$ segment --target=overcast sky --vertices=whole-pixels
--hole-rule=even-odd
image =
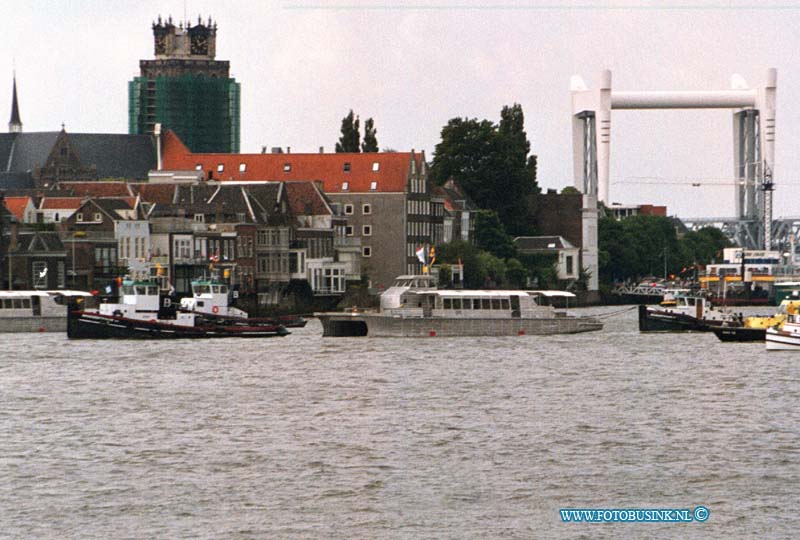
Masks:
[[[800,128],[800,67],[795,55],[800,48],[800,3],[782,2],[769,9],[760,2],[578,2],[471,2],[376,2],[277,1],[145,0],[133,1],[32,1],[18,3],[4,13],[0,44],[0,116],[4,126],[10,114],[12,70],[16,68],[21,114],[25,131],[54,131],[64,122],[68,132],[127,133],[127,82],[138,74],[138,60],[153,58],[152,21],[159,15],[180,20],[212,17],[218,24],[217,59],[230,61],[232,74],[241,84],[241,152],[259,152],[262,146],[290,146],[293,152],[333,150],[342,118],[351,108],[364,119],[374,117],[380,148],[424,150],[431,160],[442,127],[453,116],[498,120],[504,104],[522,103],[533,152],[539,155],[539,185],[559,189],[572,183],[570,76],[577,73],[593,88],[602,69],[612,69],[615,90],[663,90],[728,89],[731,75],[739,72],[752,87],[762,83],[768,66],[778,69],[775,216],[800,215],[800,154],[796,150]],[[733,215],[733,185],[703,185],[694,188],[691,183],[733,181],[731,111],[613,111],[610,198],[615,202],[665,204],[670,214],[684,217]],[[663,178],[668,185],[641,184],[639,177]]]

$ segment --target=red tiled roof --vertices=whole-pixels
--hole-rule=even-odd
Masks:
[[[290,154],[191,154],[175,134],[168,131],[163,140],[163,168],[169,170],[195,170],[199,164],[206,175],[211,171],[214,179],[228,181],[275,181],[322,180],[325,193],[332,194],[344,192],[405,192],[412,159],[421,162],[417,154],[409,152],[376,153]],[[378,170],[374,170],[374,163],[378,163]],[[223,166],[222,172],[218,172],[219,165]],[[242,163],[245,167],[241,172]]]
[[[5,205],[7,209],[17,217],[20,221],[24,221],[24,212],[28,205],[31,201],[31,197],[5,197]]]
[[[85,199],[82,197],[46,197],[42,199],[39,208],[40,210],[49,209],[70,209],[74,210],[80,207]]]
[[[158,204],[164,204],[169,205],[173,203],[176,188],[176,184],[131,184],[132,189],[137,193],[138,193],[143,201]]]
[[[297,181],[295,182],[285,182],[284,186],[286,190],[287,199],[292,212],[295,216],[308,215],[323,215],[330,214],[331,211],[312,182],[305,182]]]
[[[104,197],[130,197],[131,193],[126,182],[111,182],[96,181],[92,182],[59,182],[59,188],[72,191],[77,196]]]

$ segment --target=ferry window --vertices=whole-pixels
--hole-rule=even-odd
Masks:
[[[453,309],[460,310],[462,302],[461,303],[461,298],[454,298],[453,300],[452,298],[453,305]]]
[[[452,303],[450,298],[444,298],[443,301],[443,309],[452,309]]]
[[[12,300],[10,299],[3,299],[3,308],[6,309],[11,309],[12,307]]]
[[[201,307],[200,308],[204,307],[204,301],[197,301],[197,307]]]
[[[487,310],[491,308],[490,303],[490,299],[486,298],[482,298],[484,299],[481,299],[481,309]]]
[[[463,303],[462,305],[462,309],[469,310],[467,309],[472,309],[472,299],[466,298],[468,299],[462,299]]]
[[[205,285],[199,285],[201,286],[196,286],[196,293],[199,294],[207,294],[211,291],[210,290],[209,286]]]
[[[126,285],[127,286],[123,286],[123,295],[132,295],[134,294],[134,290],[132,286]]]
[[[223,294],[227,294],[228,290],[227,286],[224,286],[224,285],[220,287],[220,292]]]
[[[146,287],[144,286],[135,286],[135,294],[140,295],[145,295],[146,293]]]
[[[476,298],[472,300],[473,305],[473,309],[477,310],[481,309],[481,300]]]
[[[22,300],[20,299],[13,299],[13,308],[16,309],[21,309],[22,307]]]
[[[22,299],[22,307],[25,309],[30,309],[31,305],[31,303],[30,299],[26,298],[24,299]]]
[[[496,310],[497,310],[501,309],[500,300],[499,298],[495,298],[491,299],[491,309]]]
[[[158,294],[157,287],[153,286],[148,286],[147,289],[147,294],[150,295],[156,295]]]
[[[212,293],[217,294],[220,292],[220,287],[218,286],[212,286],[211,291],[212,289]]]
[[[502,300],[501,298],[502,308],[504,310],[509,310],[510,308],[510,303],[509,299],[505,298],[503,298]]]

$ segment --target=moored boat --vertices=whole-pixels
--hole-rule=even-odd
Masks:
[[[725,325],[711,329],[721,341],[764,341],[766,338],[766,332],[767,328],[780,326],[785,320],[790,306],[794,309],[800,307],[800,300],[783,300],[778,310],[774,315],[768,316],[751,316],[744,318],[741,325]]]
[[[381,295],[381,307],[379,312],[356,313],[326,313],[317,315],[323,326],[323,336],[418,337],[540,335],[576,333],[601,330],[603,323],[594,317],[569,316],[566,311],[554,308],[548,300],[575,297],[572,293],[560,291],[482,290],[451,290],[437,289],[432,276],[399,276],[393,285]]]
[[[709,331],[715,327],[725,325],[738,325],[733,315],[713,308],[706,298],[701,296],[677,295],[675,299],[675,306],[659,307],[640,305],[638,313],[639,330],[643,332],[696,331]]]
[[[284,336],[289,333],[284,326],[275,324],[245,323],[232,323],[226,320],[215,320],[200,313],[179,310],[169,296],[160,295],[156,282],[134,281],[125,281],[122,288],[121,301],[117,303],[101,303],[97,310],[88,310],[75,306],[68,310],[67,333],[70,339],[104,339],[111,338],[134,339],[216,338],[233,337],[251,338]],[[227,308],[227,296],[219,299],[221,307]]]
[[[33,332],[64,332],[67,326],[67,305],[71,299],[79,297],[91,297],[90,293],[80,291],[60,290],[13,290],[11,291],[0,291],[0,333]]]
[[[251,326],[255,324],[260,325],[281,325],[287,328],[302,328],[308,323],[304,318],[297,315],[287,315],[263,318],[249,317],[245,311],[229,305],[229,297],[230,291],[227,284],[216,280],[200,280],[192,282],[192,297],[181,299],[181,310],[202,315],[204,319],[226,324]]]
[[[793,304],[787,308],[786,319],[778,327],[771,327],[766,329],[766,350],[800,350],[800,317],[797,306]]]

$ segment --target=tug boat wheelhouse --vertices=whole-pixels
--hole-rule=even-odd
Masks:
[[[93,339],[114,338],[141,339],[164,338],[185,338],[264,337],[283,336],[289,333],[283,325],[261,324],[246,319],[246,314],[241,309],[230,313],[243,313],[245,318],[235,323],[222,319],[207,317],[202,313],[179,310],[169,296],[160,295],[156,282],[138,281],[125,281],[122,287],[120,303],[102,303],[97,310],[69,309],[67,320],[67,337],[75,339],[88,338]],[[229,313],[227,297],[218,288],[218,297],[214,297],[218,311],[224,309]]]
[[[602,329],[602,323],[595,318],[568,316],[565,311],[554,308],[548,301],[557,297],[562,298],[575,297],[571,293],[556,291],[474,290],[452,290],[436,289],[433,276],[399,276],[393,285],[381,295],[381,307],[379,313],[330,313],[318,315],[323,325],[323,336],[421,337],[425,336],[544,335],[594,331]]]
[[[21,332],[65,332],[67,325],[67,305],[72,297],[91,297],[90,293],[80,291],[58,290],[15,290],[13,291],[0,291],[0,333]]]

